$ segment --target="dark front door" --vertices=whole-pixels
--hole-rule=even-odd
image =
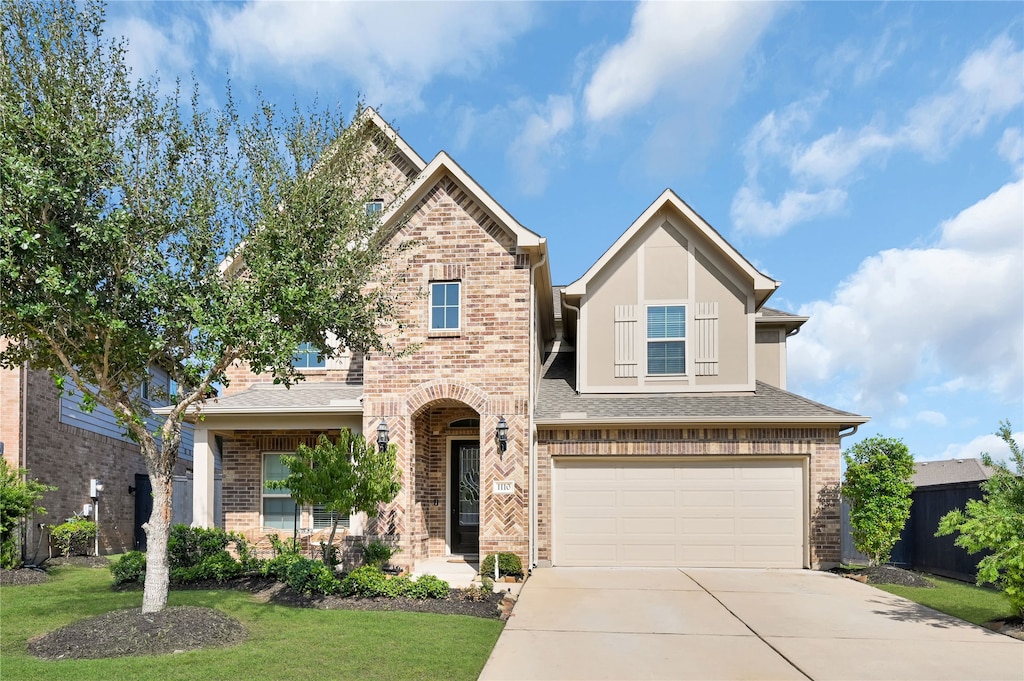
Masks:
[[[451,512],[451,553],[456,554],[477,554],[479,550],[480,484],[480,448],[479,441],[453,441],[451,452],[451,480],[450,484]]]
[[[134,550],[147,551],[147,536],[142,526],[149,520],[153,507],[152,489],[148,475],[135,474],[135,483],[134,546]]]

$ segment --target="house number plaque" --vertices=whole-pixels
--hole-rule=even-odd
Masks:
[[[514,481],[495,481],[493,484],[493,493],[499,495],[510,495],[514,493]]]

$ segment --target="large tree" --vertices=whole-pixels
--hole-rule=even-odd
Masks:
[[[191,98],[162,97],[154,80],[134,82],[125,62],[125,42],[103,38],[104,6],[99,2],[0,0],[0,334],[9,344],[0,354],[0,366],[28,365],[51,370],[62,388],[82,391],[87,408],[101,405],[111,410],[140,447],[152,484],[155,508],[146,526],[148,549],[143,611],[154,612],[165,607],[169,574],[166,549],[171,513],[172,475],[180,447],[182,421],[188,411],[197,409],[231,364],[240,360],[286,384],[298,378],[291,366],[292,352],[307,341],[328,358],[344,347],[358,352],[383,348],[379,323],[394,316],[381,263],[387,260],[375,215],[365,210],[366,201],[391,195],[386,172],[387,144],[359,111],[348,126],[338,113],[324,112],[279,114],[267,103],[248,121],[239,120],[228,91],[221,109],[204,110],[194,86]],[[139,396],[152,366],[165,368],[180,388],[171,413],[154,432],[146,427],[149,407]]]
[[[855,444],[843,454],[846,465],[842,494],[850,504],[850,521],[854,544],[857,550],[867,555],[873,566],[888,561],[892,550],[909,518],[912,501],[911,496],[914,488],[910,481],[914,471],[914,459],[905,444],[898,438],[872,437]]]

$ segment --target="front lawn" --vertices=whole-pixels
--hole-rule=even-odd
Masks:
[[[982,624],[988,621],[1010,617],[1015,614],[1006,597],[997,591],[950,579],[930,575],[925,578],[934,584],[935,588],[912,587],[884,584],[874,584],[875,587],[959,618],[975,624]]]
[[[0,678],[44,681],[84,679],[220,679],[224,678],[325,679],[477,679],[504,625],[501,621],[462,616],[419,613],[305,609],[258,603],[251,594],[231,590],[171,591],[167,604],[213,607],[240,621],[249,630],[249,640],[235,647],[194,651],[153,657],[131,657],[97,660],[41,661],[27,654],[26,643],[30,637],[56,629],[76,620],[119,609],[141,607],[141,591],[115,592],[110,589],[111,575],[106,569],[66,567],[51,570],[49,582],[35,586],[0,586]]]

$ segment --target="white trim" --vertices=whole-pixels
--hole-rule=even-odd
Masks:
[[[422,171],[426,165],[424,161],[415,151],[397,132],[394,128],[383,119],[375,109],[371,107],[367,107],[363,112],[362,116],[375,124],[384,134],[390,138],[392,143],[398,148],[400,152],[408,158],[417,171]]]
[[[688,381],[691,376],[688,347],[689,343],[689,327],[690,305],[688,299],[678,299],[670,301],[658,300],[646,300],[642,306],[644,310],[643,335],[643,377],[644,383],[651,381]],[[651,307],[660,308],[683,307],[683,318],[684,336],[652,340],[656,343],[683,342],[683,371],[679,373],[650,373],[648,349],[651,342],[649,323],[649,311]]]
[[[663,381],[674,381],[680,385],[680,390],[668,390],[664,384],[658,384],[654,377],[647,377],[650,384],[634,386],[608,385],[588,386],[584,392],[589,395],[612,394],[631,394],[716,393],[737,392],[754,393],[756,384],[720,384],[698,385],[685,385],[684,380],[689,380],[692,376],[686,377],[679,375],[668,375]]]

